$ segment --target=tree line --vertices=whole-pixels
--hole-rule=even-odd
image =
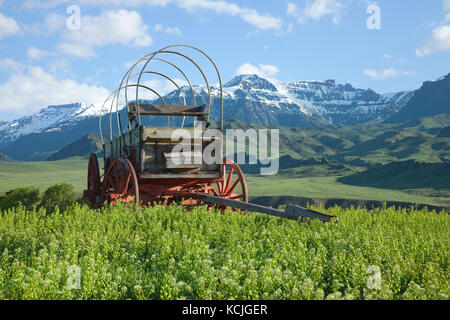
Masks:
[[[48,213],[53,213],[58,208],[64,210],[72,205],[77,201],[73,186],[70,184],[63,183],[49,186],[42,195],[38,188],[34,187],[21,187],[7,191],[4,196],[0,196],[0,210],[2,211],[17,207],[23,207],[30,211],[34,209],[45,208]]]

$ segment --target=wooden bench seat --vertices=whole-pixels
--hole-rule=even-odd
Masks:
[[[195,106],[190,105],[186,106],[182,105],[146,104],[139,104],[139,109],[140,115],[151,115],[174,116],[195,116],[201,118],[205,118],[208,113],[203,111],[207,105]],[[133,118],[137,117],[137,112],[136,108],[137,104],[133,102],[128,104],[129,106],[129,115]]]

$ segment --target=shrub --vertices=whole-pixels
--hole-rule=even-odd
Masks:
[[[41,195],[38,188],[28,187],[24,187],[22,188],[18,188],[7,191],[5,195],[0,198],[0,209],[3,210],[21,206],[25,207],[27,210],[31,210],[38,205],[41,199]]]
[[[57,207],[62,211],[66,209],[72,205],[76,200],[75,192],[72,185],[64,183],[65,184],[59,184],[51,186],[45,191],[42,198],[41,207],[46,208],[48,213],[53,213]]]

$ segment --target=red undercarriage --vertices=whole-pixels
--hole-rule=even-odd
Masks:
[[[187,178],[151,179],[138,177],[130,160],[121,158],[117,159],[109,163],[104,177],[104,181],[100,182],[97,159],[94,153],[90,159],[88,170],[88,189],[84,191],[84,197],[90,200],[93,206],[99,206],[106,202],[113,203],[117,201],[126,202],[138,202],[144,205],[176,202],[186,205],[190,205],[201,204],[202,195],[208,195],[247,202],[248,201],[247,190],[245,179],[241,170],[237,164],[231,161],[224,161],[222,169],[222,177],[218,178],[203,178],[199,179]]]

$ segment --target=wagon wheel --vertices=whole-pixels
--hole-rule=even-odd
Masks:
[[[247,186],[244,175],[241,169],[238,164],[231,160],[224,160],[222,167],[222,177],[219,182],[211,183],[206,187],[206,191],[211,195],[216,196],[223,198],[231,199],[244,202],[248,202],[248,195]],[[216,206],[223,212],[231,207],[221,205]],[[237,208],[232,208],[233,210],[237,210]]]
[[[113,204],[119,199],[123,202],[128,203],[134,202],[139,203],[139,188],[136,173],[133,166],[128,159],[119,158],[114,160],[106,171],[102,189],[102,203],[107,202]]]
[[[91,153],[89,159],[88,169],[87,182],[87,190],[84,191],[84,197],[88,199],[94,206],[97,202],[97,197],[100,196],[100,188],[101,190],[100,182],[100,178],[98,161],[97,157],[95,153]]]

